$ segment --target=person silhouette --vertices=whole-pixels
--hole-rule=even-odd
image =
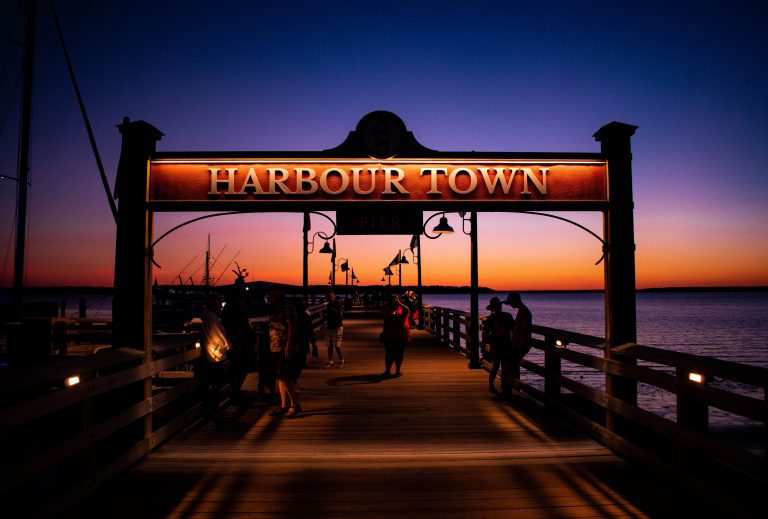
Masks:
[[[384,343],[385,353],[385,371],[383,376],[387,378],[391,376],[391,369],[394,362],[396,370],[395,377],[400,377],[405,347],[410,338],[410,331],[409,320],[410,311],[408,307],[401,302],[397,295],[392,297],[385,310],[383,328],[379,339]]]
[[[502,394],[504,395],[508,386],[507,379],[509,375],[509,367],[512,360],[512,331],[516,321],[511,314],[502,311],[502,304],[499,298],[494,296],[486,307],[492,314],[485,319],[483,330],[483,343],[490,346],[492,365],[489,375],[489,392],[496,394],[497,392],[494,385],[500,366],[502,367],[502,378],[501,382]]]
[[[328,338],[328,360],[324,367],[329,368],[334,366],[333,355],[335,350],[339,360],[337,367],[342,368],[345,364],[342,348],[343,336],[343,314],[342,307],[334,292],[330,291],[326,297],[327,302],[326,313],[326,326]]]
[[[528,307],[523,303],[520,294],[516,292],[510,292],[503,303],[516,309],[517,313],[515,320],[512,337],[512,353],[510,367],[511,371],[511,375],[507,381],[510,386],[506,389],[509,394],[513,381],[520,378],[520,368],[523,357],[530,351],[531,346],[532,318],[532,314]]]

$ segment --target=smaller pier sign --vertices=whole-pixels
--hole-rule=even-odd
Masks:
[[[342,235],[408,235],[421,234],[423,230],[423,214],[421,210],[414,210],[409,206],[393,208],[381,206],[379,209],[371,208],[359,210],[348,207],[340,209],[336,212],[336,218],[337,234]]]

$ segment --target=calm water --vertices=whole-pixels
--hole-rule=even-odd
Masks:
[[[768,367],[768,292],[691,292],[687,293],[640,293],[637,297],[638,342],[647,345],[759,366]],[[532,311],[535,324],[604,337],[604,318],[603,297],[601,293],[523,293],[523,299]],[[641,384],[639,388],[639,402],[641,406],[658,414],[674,419],[674,397],[665,391]],[[563,373],[593,387],[602,388],[605,380],[603,374],[563,361]],[[467,294],[427,295],[423,296],[425,304],[469,311],[470,300]],[[86,295],[88,317],[111,317],[111,295]],[[761,398],[762,392],[752,387],[714,381],[714,386]],[[747,424],[746,420],[713,409],[711,413],[713,424]],[[77,316],[79,294],[65,295],[68,316]],[[61,301],[62,295],[37,295],[29,299],[37,301]],[[488,314],[485,308],[493,294],[480,294],[481,315]],[[540,377],[523,372],[523,380],[541,387]],[[534,349],[528,355],[529,360],[543,364],[543,355]],[[578,350],[594,354],[594,350]],[[497,294],[502,300],[505,294]]]
[[[640,293],[637,298],[638,343],[678,351],[760,366],[768,368],[768,292],[747,293],[737,292],[692,292],[688,293]],[[603,297],[601,293],[523,293],[524,301],[532,311],[535,324],[604,337],[604,318]],[[639,404],[644,408],[675,420],[675,403],[673,394],[642,383],[639,388]],[[565,374],[593,387],[603,388],[604,376],[600,373],[565,361],[562,368]],[[464,294],[425,295],[423,303],[468,311],[470,304],[469,296]],[[716,381],[712,385],[762,399],[762,391],[752,387]],[[747,420],[713,409],[711,415],[713,424],[752,424]],[[481,315],[488,314],[485,308],[493,294],[480,294]],[[524,372],[523,379],[537,386],[542,386],[540,377]],[[543,365],[543,354],[534,349],[527,358]],[[594,354],[594,350],[578,350]]]
[[[637,299],[638,343],[647,345],[768,367],[768,292],[750,293],[691,292],[687,293],[639,293]],[[535,324],[604,337],[604,316],[603,297],[601,293],[523,293],[523,299],[532,312]],[[469,296],[461,294],[445,295],[425,295],[423,303],[468,311],[470,304]],[[485,308],[493,294],[480,294],[481,315],[487,315]],[[505,294],[497,294],[502,300]]]

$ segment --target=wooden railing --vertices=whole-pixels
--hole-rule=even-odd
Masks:
[[[736,486],[764,485],[766,480],[766,440],[768,369],[711,358],[629,343],[612,349],[613,353],[627,359],[636,360],[638,364],[605,358],[605,339],[541,326],[533,326],[532,352],[522,361],[523,375],[514,384],[516,388],[564,417],[615,451],[638,462],[666,471],[680,471],[696,479],[712,479]],[[570,377],[562,370],[564,360],[570,366],[580,366],[599,374],[622,377],[666,391],[674,395],[676,400],[676,420],[672,420],[620,399],[606,391],[605,384],[589,385],[580,379]],[[445,308],[424,306],[425,327],[449,347],[466,353],[469,313]],[[743,446],[710,432],[708,408],[716,408],[763,425],[762,446]],[[722,380],[742,384],[752,389],[751,396],[724,387]],[[612,427],[606,424],[609,412],[619,417],[624,427]],[[709,383],[717,378],[717,387]],[[718,474],[717,478],[701,477]]]
[[[91,493],[93,489],[127,468],[176,433],[201,417],[203,394],[199,370],[194,369],[201,357],[201,335],[191,327],[187,333],[154,334],[153,355],[134,349],[111,349],[87,356],[58,358],[39,365],[0,371],[0,454],[2,461],[0,472],[0,495],[4,510],[15,510],[13,517],[54,517]],[[315,328],[320,333],[325,326],[325,304],[309,308]],[[269,340],[265,329],[269,318],[262,318],[253,323],[259,340]]]

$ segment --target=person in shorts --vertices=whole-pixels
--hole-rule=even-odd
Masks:
[[[333,355],[335,351],[339,361],[337,367],[344,367],[345,363],[342,350],[343,330],[343,314],[341,305],[334,292],[329,292],[327,296],[327,305],[326,310],[328,341],[328,361],[325,367],[329,368],[334,366]]]
[[[304,365],[304,359],[301,352],[297,346],[297,314],[295,304],[284,296],[282,288],[274,284],[269,291],[269,298],[273,308],[269,321],[269,329],[270,353],[281,399],[281,406],[276,408],[269,415],[276,416],[286,415],[290,418],[301,416],[302,408],[299,402],[297,389],[296,385]]]

